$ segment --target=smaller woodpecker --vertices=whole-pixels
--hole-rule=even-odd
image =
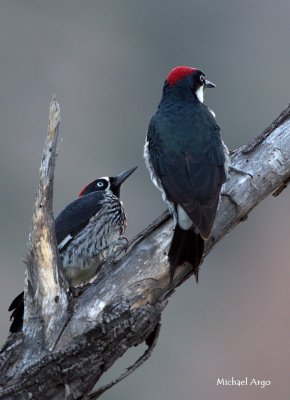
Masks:
[[[127,225],[127,220],[123,205],[120,199],[120,188],[122,183],[138,168],[134,167],[123,172],[115,177],[103,177],[95,180],[83,188],[79,194],[79,197],[67,206],[59,215],[55,221],[55,227],[57,243],[60,256],[63,266],[65,275],[68,280],[70,287],[76,287],[86,283],[94,276],[99,268],[107,259],[112,253],[115,247],[123,244],[126,239],[122,237]],[[22,329],[24,308],[23,292],[14,299],[9,308],[12,313],[11,317],[12,323],[10,329],[11,332],[17,332]]]
[[[216,87],[213,83],[205,79],[205,75],[201,70],[185,66],[179,66],[170,71],[164,83],[163,94],[157,110],[150,122],[144,152],[144,157],[153,182],[162,193],[163,198],[167,203],[174,217],[176,224],[168,255],[170,267],[170,276],[172,280],[177,267],[185,262],[189,262],[193,267],[196,280],[198,279],[198,272],[204,249],[204,241],[209,237],[215,217],[220,195],[221,186],[226,181],[228,158],[228,151],[222,140],[214,114],[204,103],[204,89]]]

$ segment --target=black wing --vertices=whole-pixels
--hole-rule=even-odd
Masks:
[[[87,195],[82,196],[71,203],[59,214],[55,221],[56,236],[58,245],[68,236],[70,235],[70,239],[66,241],[59,251],[63,250],[74,237],[102,207],[102,202],[106,192],[99,191],[97,192],[93,192]],[[10,332],[17,332],[22,329],[24,308],[24,293],[22,292],[14,299],[9,308],[8,311],[12,311],[11,318],[13,321],[10,327]]]
[[[63,250],[68,244],[87,224],[92,217],[101,209],[105,193],[104,191],[96,191],[83,196],[77,199],[68,205],[58,216],[55,220],[55,225],[56,235],[58,246],[68,237],[68,239],[64,244],[59,250]]]
[[[159,178],[169,201],[182,206],[190,217],[196,227],[204,238],[208,237],[213,223],[218,203],[221,186],[226,181],[226,175],[224,166],[225,156],[219,128],[212,116],[207,114],[209,110],[203,110],[207,113],[192,120],[190,125],[185,127],[181,124],[173,126],[161,126],[153,119],[149,126],[148,136],[150,159],[156,174]],[[167,146],[165,148],[162,134],[166,131]],[[175,145],[170,145],[171,141]]]

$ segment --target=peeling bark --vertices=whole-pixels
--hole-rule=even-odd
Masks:
[[[48,132],[41,162],[39,185],[35,201],[32,222],[32,226],[29,238],[28,249],[26,260],[26,266],[27,264],[24,294],[25,296],[25,305],[23,329],[25,338],[29,347],[34,346],[35,343],[42,343],[42,348],[52,350],[65,322],[65,317],[68,303],[67,299],[66,286],[63,273],[56,246],[56,241],[52,208],[53,188],[53,184],[57,142],[60,122],[60,111],[59,106],[54,95],[50,105]]]
[[[23,333],[10,335],[1,351],[0,360],[2,375],[0,382],[0,399],[71,399],[98,398],[102,392],[90,393],[95,384],[106,370],[131,347],[150,339],[159,322],[167,300],[178,286],[192,274],[191,266],[185,265],[179,268],[170,284],[167,253],[173,230],[173,222],[167,212],[156,220],[130,243],[129,250],[116,262],[105,264],[93,283],[76,292],[67,299],[66,288],[57,254],[52,213],[52,186],[58,124],[52,129],[55,133],[48,136],[43,158],[39,190],[35,205],[27,268],[25,329]],[[290,105],[268,128],[248,145],[234,151],[231,155],[232,164],[237,168],[250,173],[253,177],[232,172],[222,190],[221,200],[211,236],[206,245],[205,257],[219,240],[227,234],[240,222],[246,219],[250,211],[272,192],[276,196],[286,187],[290,177]],[[56,295],[60,301],[55,302]]]

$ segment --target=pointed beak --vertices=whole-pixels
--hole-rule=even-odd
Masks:
[[[125,180],[129,178],[133,172],[137,169],[137,166],[130,169],[124,171],[120,174],[117,176],[113,178],[110,179],[113,180],[113,184],[115,187],[119,187]]]
[[[204,87],[207,88],[214,88],[217,86],[215,84],[208,80],[205,80],[205,82]]]

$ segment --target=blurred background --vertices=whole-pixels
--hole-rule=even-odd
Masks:
[[[232,149],[245,144],[264,129],[289,104],[290,30],[290,4],[288,0],[256,0],[136,1],[2,0],[0,7],[0,122],[1,126],[0,211],[1,297],[0,308],[1,344],[5,341],[9,327],[8,307],[13,297],[22,291],[25,267],[21,260],[25,255],[41,156],[47,128],[49,102],[54,91],[60,103],[62,119],[55,183],[54,210],[56,214],[75,197],[84,184],[99,176],[114,175],[137,164],[140,169],[124,184],[122,196],[129,217],[128,238],[134,236],[165,209],[160,194],[151,183],[142,158],[143,144],[148,123],[159,102],[164,79],[171,68],[178,65],[188,65],[201,68],[218,87],[206,93],[206,102],[215,112],[226,143]],[[150,360],[130,377],[103,396],[104,400],[157,399],[214,400],[257,400],[288,399],[290,391],[289,374],[290,367],[289,324],[290,295],[289,291],[290,227],[289,188],[276,198],[269,197],[251,213],[247,221],[240,225],[217,246],[203,264],[198,286],[191,279],[177,290],[164,312],[159,342]],[[217,378],[238,378],[271,380],[271,385],[263,389],[256,387],[217,387]],[[130,351],[102,381],[108,381],[119,374],[144,348]]]

